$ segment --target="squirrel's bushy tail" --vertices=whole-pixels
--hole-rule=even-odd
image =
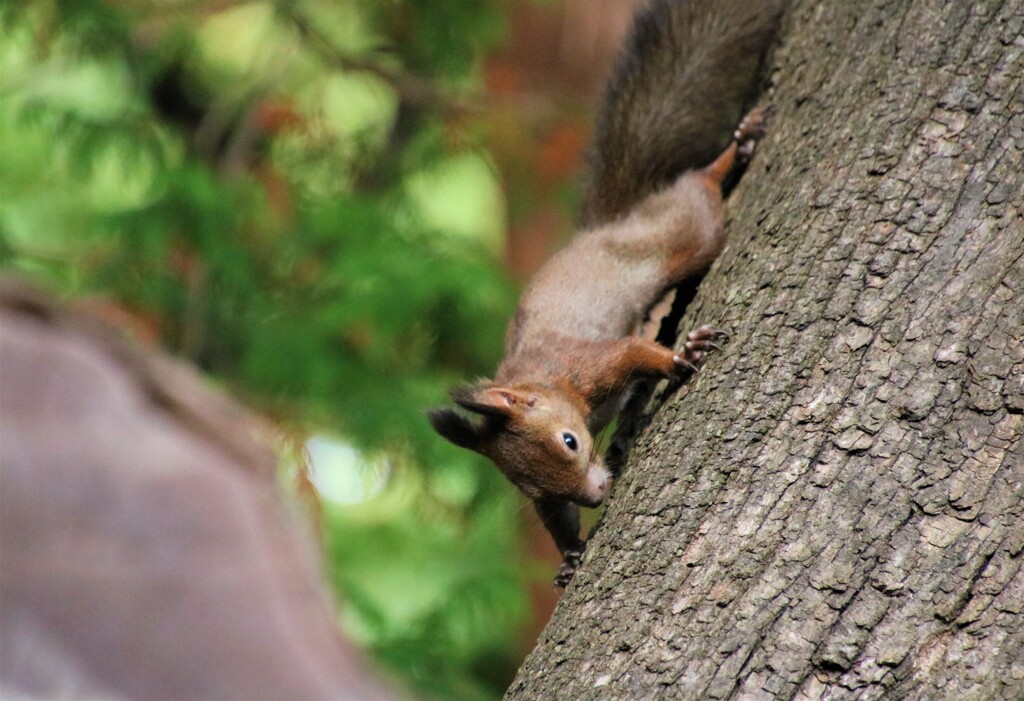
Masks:
[[[722,151],[742,115],[761,87],[763,59],[776,32],[786,0],[655,0],[636,16],[622,55],[609,82],[596,126],[591,157],[591,177],[583,208],[584,225],[607,223],[627,212],[645,196],[667,184],[685,170],[707,165]]]

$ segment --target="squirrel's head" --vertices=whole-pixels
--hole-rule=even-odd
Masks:
[[[594,447],[594,442],[582,411],[559,392],[547,388],[530,386],[512,387],[483,385],[456,389],[452,393],[453,399],[460,407],[477,416],[472,418],[450,407],[428,411],[428,417],[436,431],[454,444],[473,450],[488,458],[530,499],[555,497],[592,507],[603,502],[610,488],[610,474]]]

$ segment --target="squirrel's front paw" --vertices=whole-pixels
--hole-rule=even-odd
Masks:
[[[569,550],[564,553],[562,562],[557,575],[553,581],[554,588],[564,589],[568,585],[580,564],[582,552],[574,550]]]
[[[698,366],[704,352],[714,349],[721,349],[714,341],[728,337],[727,333],[709,325],[703,325],[688,334],[682,352],[673,357],[674,362],[679,366],[687,369],[694,373],[698,371]]]

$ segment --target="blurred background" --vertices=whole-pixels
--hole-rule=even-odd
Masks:
[[[550,586],[559,558],[528,504],[484,461],[435,437],[421,412],[445,401],[447,387],[492,373],[501,355],[503,333],[523,280],[571,233],[590,117],[636,0],[331,0],[244,2],[218,0],[0,0],[0,262],[5,270],[41,282],[149,347],[162,347],[192,364],[281,429],[281,479],[317,525],[343,631],[427,698],[498,699],[543,626],[557,598]]]

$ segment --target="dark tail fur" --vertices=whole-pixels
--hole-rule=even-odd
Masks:
[[[708,165],[725,147],[745,108],[754,100],[761,86],[763,59],[777,29],[786,0],[655,0],[635,18],[631,32],[607,89],[595,131],[591,161],[591,179],[584,203],[583,224],[599,225],[623,215],[644,197],[676,178],[683,171]]]

